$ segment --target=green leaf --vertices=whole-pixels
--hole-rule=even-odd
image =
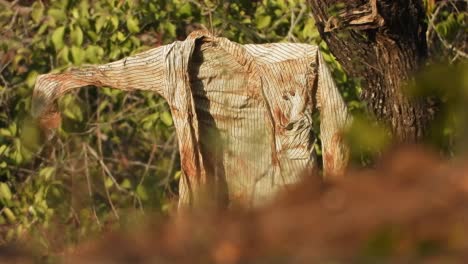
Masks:
[[[79,12],[77,8],[73,8],[71,12],[71,13],[73,17],[73,18],[78,19],[80,16]]]
[[[144,201],[148,200],[149,197],[145,187],[142,185],[138,185],[137,190],[136,188],[136,193],[140,199]]]
[[[83,33],[80,27],[78,26],[76,26],[71,32],[70,36],[71,36],[72,43],[78,46],[82,45],[83,41]]]
[[[167,21],[164,24],[164,28],[169,34],[169,36],[174,37],[176,36],[176,26],[173,24]]]
[[[109,101],[105,100],[107,101],[102,101],[99,106],[97,112],[101,112],[103,110],[109,105]]]
[[[268,27],[270,25],[271,21],[271,17],[269,16],[260,16],[257,20],[257,28],[260,29],[264,29]]]
[[[119,24],[119,21],[117,16],[112,16],[110,19],[112,25],[114,30],[118,28]]]
[[[124,34],[122,32],[118,31],[116,34],[117,40],[121,42],[125,40],[126,38]]]
[[[39,175],[43,177],[44,179],[44,180],[48,181],[52,176],[55,172],[55,167],[45,167],[40,170]]]
[[[188,17],[192,15],[192,13],[191,4],[187,2],[188,3],[183,4],[179,9],[179,11],[178,9],[180,15],[186,17]]]
[[[16,165],[20,165],[24,160],[23,155],[22,155],[20,150],[16,150],[13,154],[14,160]]]
[[[139,27],[139,23],[137,18],[133,17],[129,17],[127,20],[126,24],[129,31],[129,32],[134,33],[138,33],[140,29]]]
[[[6,200],[11,200],[12,196],[12,194],[9,187],[6,183],[0,182],[0,197]]]
[[[160,117],[162,122],[167,126],[171,126],[173,125],[173,121],[171,116],[169,112],[163,112]]]
[[[40,146],[40,130],[36,122],[35,122],[31,119],[27,119],[22,123],[22,127],[20,131],[20,139],[23,144],[24,150],[23,154],[29,154],[26,152],[30,151],[34,151],[34,152],[38,150]]]
[[[60,9],[51,9],[48,11],[48,15],[52,17],[57,21],[61,21],[59,22],[65,21],[67,20],[67,16],[64,10]]]
[[[8,145],[1,145],[0,148],[0,156],[3,155],[3,154],[8,147],[6,146]]]
[[[132,187],[132,185],[129,179],[124,179],[122,183],[120,185],[121,187],[127,189],[131,189]]]
[[[109,188],[113,186],[114,184],[114,183],[110,177],[108,177],[106,178],[104,183],[106,188]]]
[[[43,16],[44,12],[44,7],[40,1],[36,1],[32,6],[31,17],[35,23],[39,23],[41,20]]]
[[[287,7],[285,0],[277,0],[277,3],[276,4],[282,9],[288,8]]]
[[[8,127],[11,133],[11,135],[16,135],[17,133],[17,124],[15,123],[11,123],[9,127]]]
[[[96,42],[100,39],[100,35],[95,32],[91,30],[89,30],[85,33],[87,33],[88,38],[92,40],[92,42]]]
[[[71,51],[72,57],[74,64],[79,65],[81,65],[83,62],[85,58],[86,54],[82,49],[76,46],[72,46]]]
[[[66,27],[62,26],[56,29],[55,30],[52,35],[52,41],[56,51],[57,51],[64,47],[64,42],[63,42],[65,30],[65,28]]]
[[[0,128],[0,136],[11,137],[12,135],[10,131],[8,129]]]
[[[96,29],[96,33],[100,33],[101,29],[104,27],[107,21],[107,17],[103,15],[101,16],[96,20],[95,25]]]
[[[89,15],[89,11],[88,13],[89,7],[90,9],[89,2],[86,0],[82,1],[80,1],[79,8],[80,14],[82,18],[84,18],[88,19]]]
[[[159,119],[159,113],[157,112],[150,115],[148,115],[140,121],[143,123],[148,122],[153,122]]]
[[[37,32],[36,36],[42,35],[45,31],[46,33],[47,27],[48,29],[48,24],[44,23],[45,24],[42,24]]]
[[[72,99],[68,99],[72,97],[64,97],[64,110],[63,112],[65,116],[73,120],[80,122],[83,120],[83,114],[81,108],[78,103],[74,100]]]
[[[34,87],[38,73],[38,72],[34,70],[32,71],[31,71],[28,75],[26,79],[26,83],[30,88]]]
[[[462,25],[464,23],[465,19],[465,13],[460,13],[459,15],[458,13],[457,19],[457,23]]]
[[[3,210],[4,213],[9,222],[12,223],[16,221],[16,218],[14,214],[11,210],[11,209],[7,207],[6,206]]]
[[[44,188],[45,187],[41,186],[34,195],[34,203],[36,204],[40,204],[42,200],[43,202],[44,196]]]
[[[181,171],[177,171],[174,176],[175,181],[176,180],[179,180],[182,174],[182,172]]]
[[[66,46],[64,46],[57,55],[58,58],[62,60],[61,61],[65,63],[65,64],[69,63],[69,51],[70,51],[68,47]]]
[[[316,29],[314,20],[312,19],[308,19],[307,22],[304,27],[302,31],[303,37],[306,38],[314,38],[318,37],[319,34],[317,29]]]

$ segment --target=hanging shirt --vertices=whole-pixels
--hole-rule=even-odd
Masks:
[[[161,95],[169,104],[178,138],[182,175],[179,187],[179,206],[191,205],[205,201],[215,201],[222,204],[235,203],[254,205],[267,201],[286,186],[300,181],[303,172],[316,167],[314,144],[317,138],[312,129],[314,111],[319,110],[324,174],[328,176],[339,175],[346,166],[348,158],[348,149],[343,143],[342,132],[349,119],[346,106],[317,47],[313,45],[290,43],[257,44],[241,45],[220,37],[215,37],[205,31],[195,31],[184,41],[179,41],[107,64],[87,67],[59,74],[45,74],[38,77],[34,91],[32,109],[33,114],[47,123],[51,116],[57,116],[53,106],[55,100],[70,90],[89,85],[110,87],[127,91],[142,90],[153,91]]]

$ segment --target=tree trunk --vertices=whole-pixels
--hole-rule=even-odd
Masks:
[[[387,123],[391,128],[394,138],[399,142],[419,142],[424,136],[429,123],[433,115],[433,110],[428,101],[423,99],[411,100],[404,94],[403,89],[406,82],[410,80],[413,74],[421,68],[427,56],[425,12],[422,0],[310,0],[311,9],[321,36],[328,45],[330,50],[350,76],[361,79],[363,90],[361,96],[362,100],[366,103],[369,111],[380,121]]]

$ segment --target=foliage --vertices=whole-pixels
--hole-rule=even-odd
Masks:
[[[177,180],[180,175],[176,139],[168,107],[158,95],[146,92],[124,93],[107,88],[97,89],[92,87],[67,95],[60,101],[63,123],[56,136],[49,140],[37,129],[37,125],[29,116],[31,94],[37,75],[51,71],[58,72],[70,67],[108,62],[161,45],[183,39],[193,30],[203,28],[240,43],[259,43],[289,41],[314,43],[320,46],[333,71],[335,79],[352,111],[361,111],[362,105],[358,99],[360,81],[348,78],[320,38],[305,0],[252,1],[248,0],[172,0],[143,1],[101,0],[16,1],[12,3],[0,0],[0,86],[0,221],[2,242],[26,235],[35,237],[41,246],[47,249],[53,247],[42,230],[52,226],[63,226],[66,235],[59,238],[66,244],[78,242],[99,230],[125,222],[130,215],[154,212],[166,214],[172,210],[177,191]],[[437,29],[441,36],[450,40],[456,39],[456,29],[465,22],[457,14],[455,27],[451,21]],[[364,131],[368,128],[363,121],[360,129]],[[452,19],[448,16],[437,23]],[[359,133],[354,133],[360,143]]]
[[[295,41],[320,44],[320,40],[304,0],[286,1],[113,1],[62,0],[58,1],[36,1],[28,6],[14,6],[0,11],[0,23],[3,37],[0,43],[2,85],[1,89],[0,140],[0,201],[3,207],[0,222],[8,228],[2,239],[9,240],[34,227],[46,227],[54,222],[74,224],[68,242],[75,242],[89,234],[125,217],[124,210],[133,207],[135,212],[167,212],[171,210],[177,191],[177,179],[180,174],[177,148],[172,121],[166,105],[158,95],[151,93],[124,93],[110,89],[88,88],[66,96],[59,103],[64,121],[56,137],[50,140],[45,139],[29,115],[31,93],[37,75],[51,71],[58,72],[70,67],[111,61],[186,37],[194,29],[204,28],[241,43],[258,43],[284,41]],[[356,98],[354,87],[342,72],[337,71],[338,81],[351,97]],[[43,239],[42,243],[47,248],[51,242]],[[327,60],[334,60],[328,53]]]
[[[453,0],[445,1],[440,1],[437,3],[433,0],[426,0],[428,11],[428,26],[427,37],[429,49],[432,56],[432,60],[447,62],[451,63],[462,60],[466,60],[468,56],[466,45],[467,39],[468,11],[467,13],[468,3],[465,1],[457,1]]]

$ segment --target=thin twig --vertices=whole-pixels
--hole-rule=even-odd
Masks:
[[[453,2],[453,1],[450,0],[449,2],[458,14],[459,13],[460,13],[459,9],[457,7]]]
[[[87,147],[89,151],[95,158],[97,160],[101,167],[102,172],[101,174],[103,182],[105,193],[108,200],[110,206],[116,218],[119,219],[119,215],[111,199],[110,194],[108,188],[106,184],[106,174],[107,174],[117,188],[121,188],[116,181],[105,164],[99,156],[94,149],[91,148],[91,146],[87,145]]]
[[[154,156],[156,152],[157,147],[156,143],[155,145],[154,143],[151,151],[150,156],[146,164],[145,169],[142,175],[138,184],[137,185],[136,189],[142,185],[147,174],[149,170],[150,164],[152,163]],[[140,208],[143,212],[143,207],[141,201],[140,204]],[[137,197],[136,195],[135,197]]]
[[[460,56],[464,58],[468,58],[468,54],[449,43],[442,37],[436,29],[434,22],[436,18],[442,7],[446,5],[448,3],[446,2],[441,2],[441,3],[434,12],[430,19],[429,20],[429,25],[430,27],[426,35],[426,39],[427,37],[429,42],[430,35],[433,31],[435,33],[438,38],[445,47],[446,48],[453,51],[459,56]]]
[[[8,83],[1,73],[0,74],[0,78],[4,84],[5,88],[8,88]]]
[[[287,39],[290,41],[297,41],[296,37],[294,36],[293,31],[296,26],[298,23],[303,17],[307,8],[306,5],[301,5],[301,9],[298,14],[296,18],[295,16],[294,9],[291,10],[291,25],[287,34]]]
[[[149,164],[136,160],[127,160],[126,163],[133,166],[146,167],[144,168],[148,167],[149,169],[156,170],[160,168],[157,166],[151,165],[147,165]],[[103,157],[104,161],[108,161],[117,163],[121,161],[120,160],[115,158],[105,157]]]
[[[11,64],[12,60],[11,58],[10,60],[9,60],[4,64],[0,70],[0,75],[6,68],[6,67],[10,66],[8,65]]]
[[[28,15],[32,10],[32,8],[30,7],[20,6],[19,4],[17,7],[18,0],[16,0],[12,2],[11,3],[5,0],[0,0],[0,5],[6,6],[5,7],[18,12],[21,16]]]
[[[17,17],[19,13],[19,12],[20,11],[16,10],[10,22],[7,27],[8,28],[12,28],[16,21]]]
[[[87,182],[88,190],[89,197],[92,205],[93,213],[99,228],[100,230],[102,227],[102,226],[96,211],[96,207],[95,207],[92,189],[90,179],[89,173],[88,158],[88,154],[87,156],[88,151],[85,144],[83,143],[84,164],[86,171],[85,169],[85,174]]]
[[[88,150],[89,148],[91,154],[97,159],[101,166],[101,175],[103,180],[104,188],[109,204],[116,218],[119,219],[119,215],[111,199],[110,194],[108,188],[106,184],[106,176],[105,178],[106,172],[118,189],[120,187],[101,158],[102,156],[102,146],[101,135],[100,126],[97,126],[96,132],[97,141],[98,141],[97,148],[98,146],[99,156],[88,144]],[[100,115],[100,111],[97,111],[97,118],[99,119]]]
[[[130,195],[136,198],[141,207],[142,203],[141,200],[135,193],[124,188],[122,188],[113,175],[110,170],[94,149],[88,144],[87,143],[87,147],[89,151],[96,159],[100,165],[104,173],[103,174],[103,178],[105,182],[105,176],[107,175],[117,189],[118,190],[122,192]],[[108,192],[108,189],[105,185],[106,194],[110,200],[110,196]],[[113,207],[112,201],[108,201],[111,203],[111,207],[115,209],[115,207]]]

